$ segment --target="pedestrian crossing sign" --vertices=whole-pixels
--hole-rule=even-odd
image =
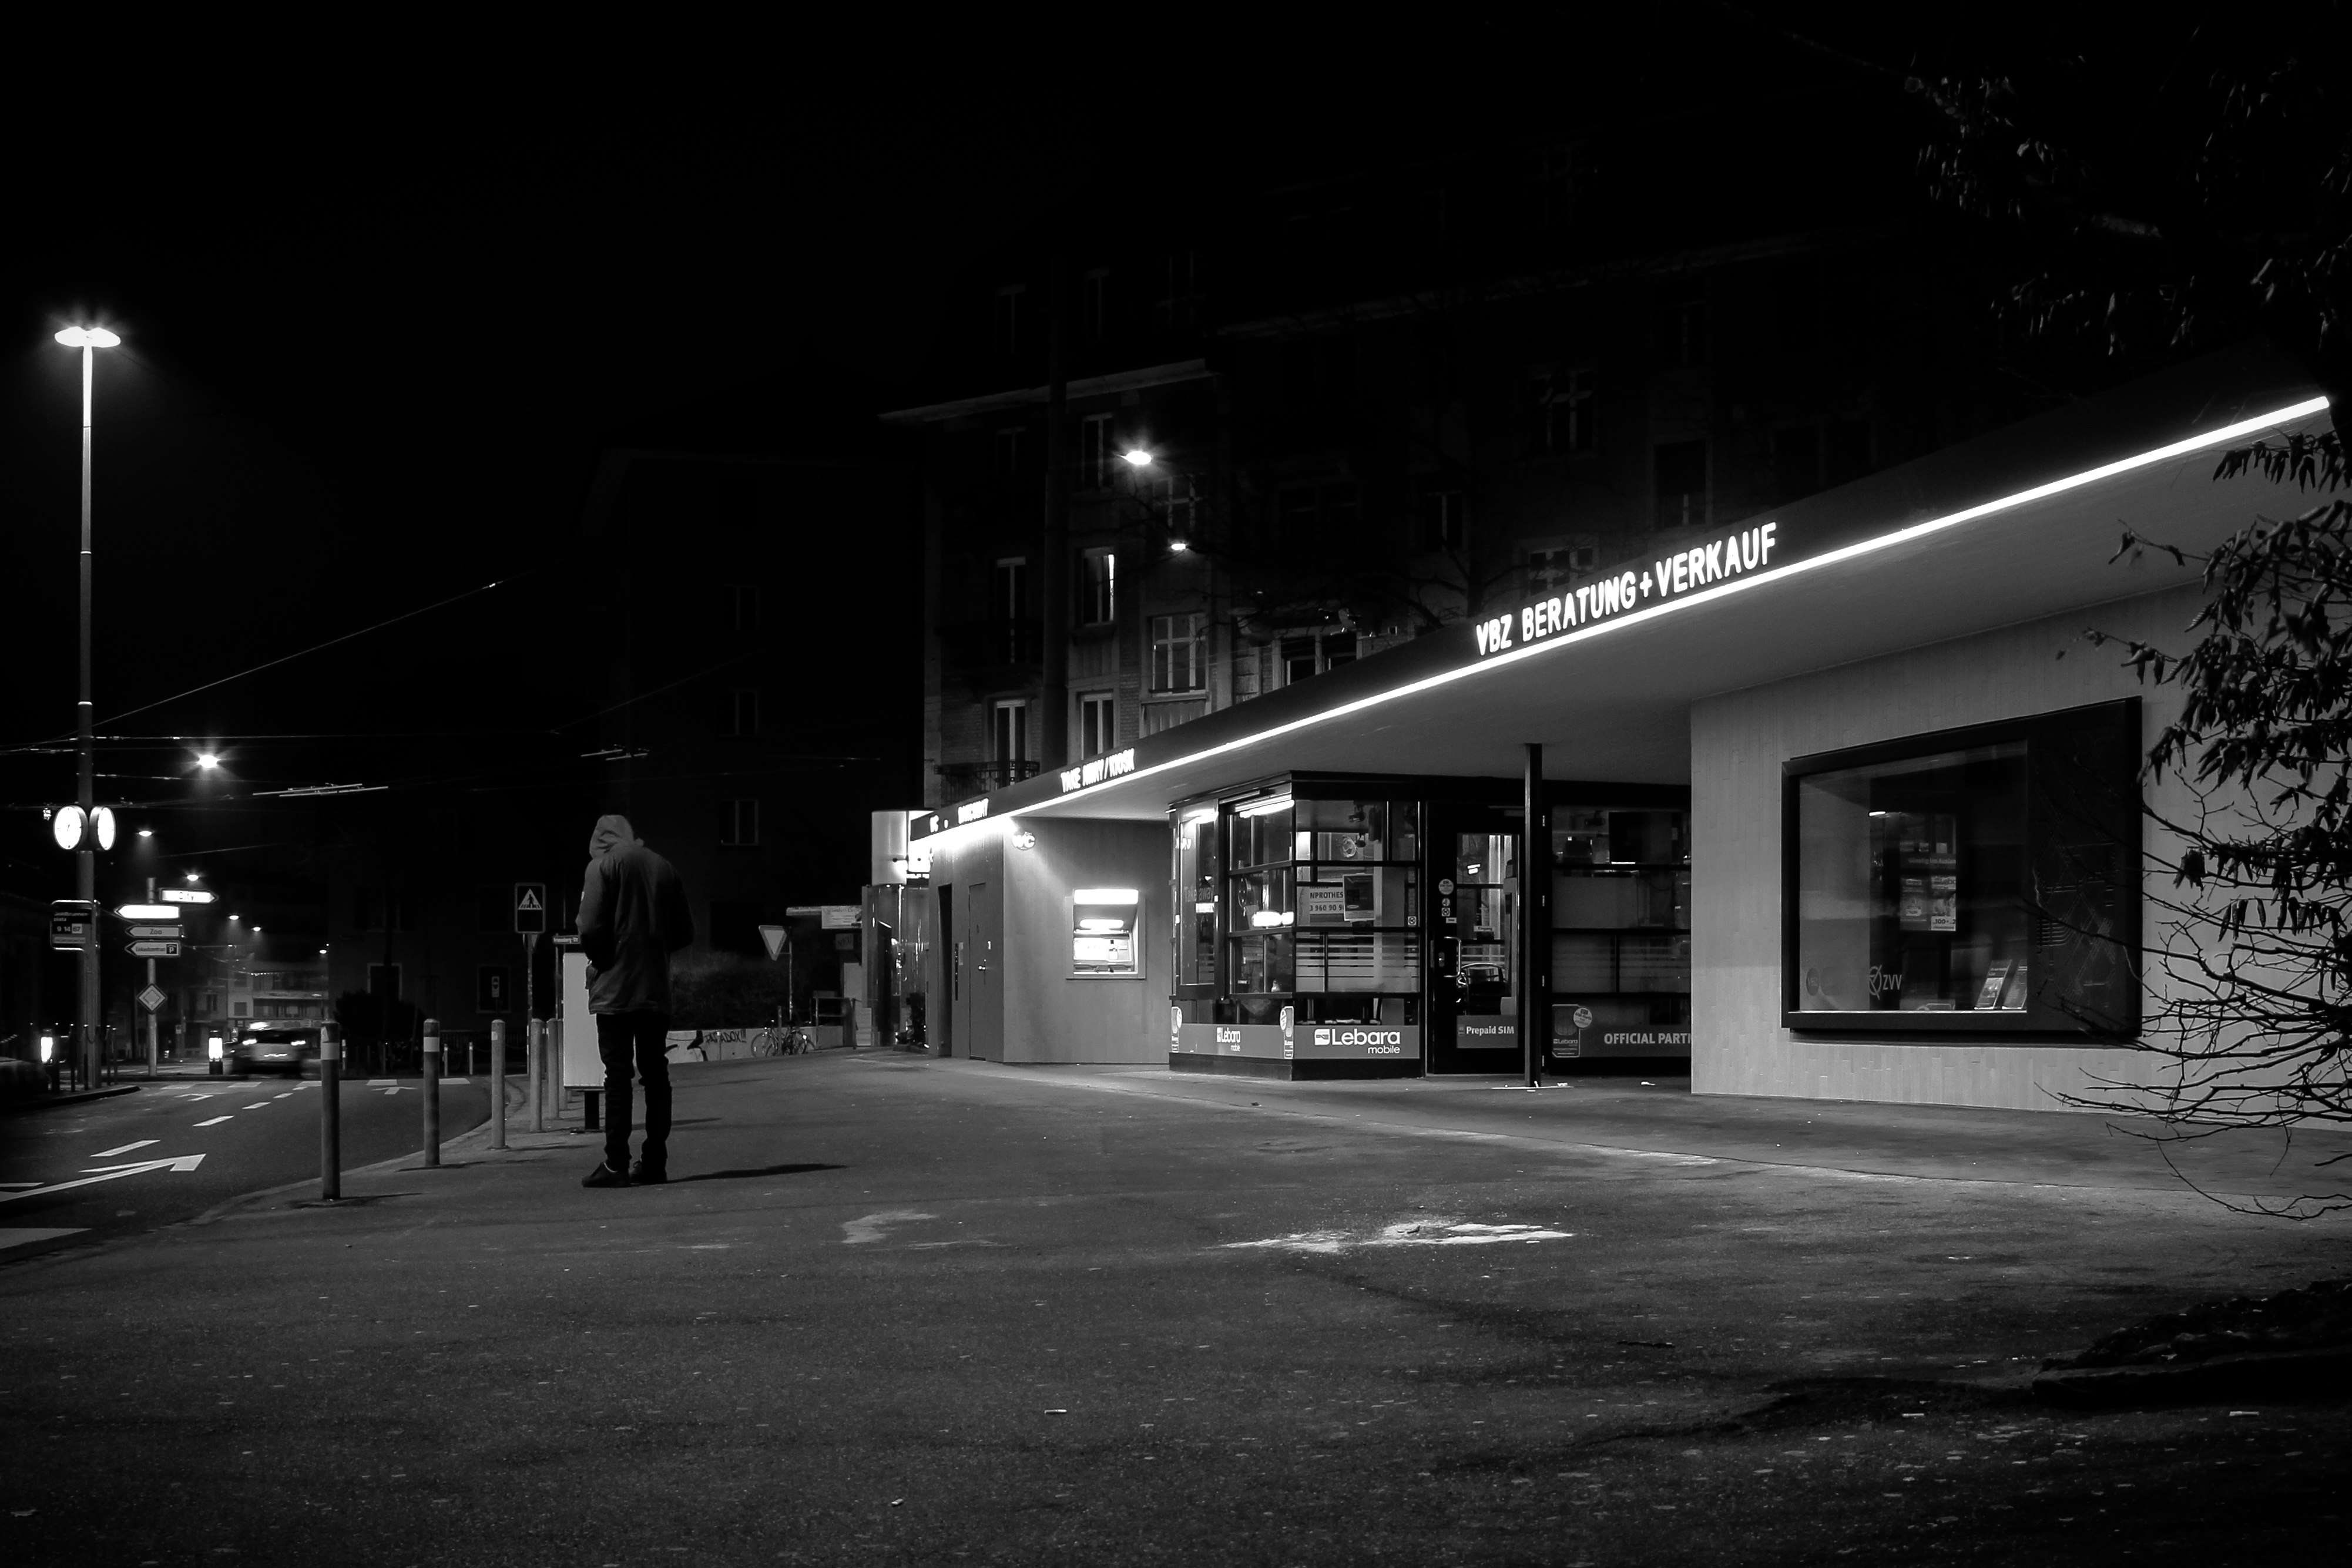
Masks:
[[[517,883],[514,886],[514,917],[516,933],[525,935],[538,935],[546,932],[546,883]]]

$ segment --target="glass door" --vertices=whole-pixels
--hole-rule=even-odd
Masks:
[[[1433,927],[1434,956],[1430,990],[1429,1071],[1438,1072],[1507,1073],[1520,1071],[1515,941],[1519,884],[1520,813],[1487,806],[1433,806],[1430,859],[1434,894]]]

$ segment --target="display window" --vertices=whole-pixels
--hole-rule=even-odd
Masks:
[[[1799,1030],[2120,1035],[2136,1032],[2139,1022],[2137,706],[2136,700],[1791,762],[1787,778],[1785,1023]]]
[[[1551,839],[1551,1054],[1558,1059],[1688,1055],[1690,1049],[1692,964],[1690,814],[1680,809],[1625,809],[1564,804],[1554,809]]]

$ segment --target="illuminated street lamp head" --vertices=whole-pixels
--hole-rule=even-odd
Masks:
[[[200,877],[200,873],[194,871],[189,871],[184,873],[185,880],[191,883],[198,881]]]
[[[142,828],[137,830],[137,836],[143,839],[152,839],[153,831],[150,828]]]
[[[76,326],[65,329],[56,334],[56,340],[66,347],[98,349],[118,347],[121,340],[118,334],[105,328]]]
[[[1150,466],[1154,461],[1153,455],[1147,450],[1138,448],[1126,451],[1120,455],[1123,461],[1134,469],[1139,470]]]
[[[1169,548],[1171,554],[1184,554],[1189,552],[1190,548],[1188,542],[1180,538],[1170,540]]]
[[[209,751],[199,753],[196,763],[200,768],[208,769],[216,768],[219,765],[219,758],[216,753]]]

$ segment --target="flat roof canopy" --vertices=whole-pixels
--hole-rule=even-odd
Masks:
[[[2271,433],[2323,429],[2327,407],[2305,376],[2268,350],[2231,350],[1738,524],[1664,538],[1649,559],[1604,570],[1590,582],[1622,581],[1623,602],[1587,599],[1577,610],[1510,601],[1506,630],[1464,623],[1150,737],[1105,762],[1030,779],[961,806],[963,821],[1020,815],[1156,820],[1176,800],[1284,770],[1507,777],[1521,770],[1523,744],[1542,743],[1548,774],[1597,781],[1688,783],[1690,706],[1699,699],[1991,629],[2197,582],[2200,569],[2149,549],[2113,560],[2123,529],[2193,552],[2210,549],[2260,513],[2274,517],[2307,508],[2311,497],[2253,477],[2214,483],[2219,452]],[[959,824],[953,805],[915,823],[917,836]],[[1687,575],[1670,564],[1685,549],[1698,553]],[[1727,540],[1736,570],[1721,577],[1718,553]]]

